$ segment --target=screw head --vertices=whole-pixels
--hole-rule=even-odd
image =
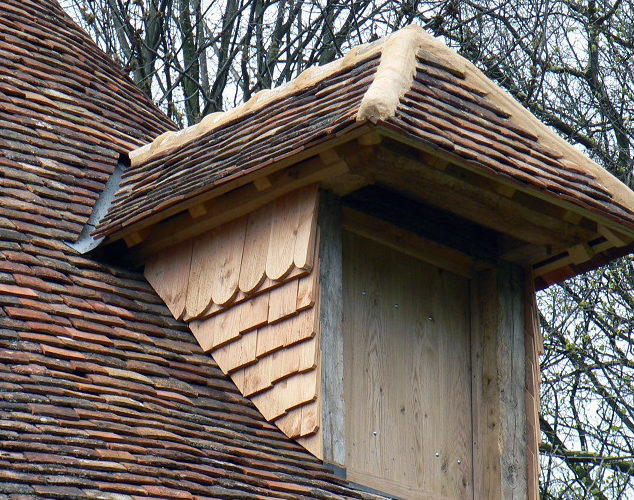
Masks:
[[[377,434],[377,431],[373,431],[373,436],[377,436],[378,432]]]
[[[459,466],[462,462],[461,459],[458,459],[457,462]]]
[[[439,452],[436,452],[435,455],[436,458],[439,458],[440,454]]]

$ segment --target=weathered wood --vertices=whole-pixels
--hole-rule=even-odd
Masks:
[[[320,196],[319,217],[320,244],[319,251],[319,268],[321,349],[322,355],[321,393],[323,413],[323,455],[325,461],[344,466],[346,454],[345,421],[345,405],[343,391],[343,310],[342,255],[342,217],[340,201],[326,192]]]
[[[474,437],[474,498],[525,500],[527,495],[526,430],[526,414],[524,393],[525,383],[524,305],[524,274],[523,269],[503,261],[496,269],[483,271],[473,280],[472,311],[472,378]]]

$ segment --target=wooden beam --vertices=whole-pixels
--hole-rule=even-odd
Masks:
[[[153,226],[163,220],[188,210],[190,206],[206,202],[221,196],[240,187],[253,183],[255,179],[270,175],[307,160],[324,151],[352,141],[356,142],[356,138],[368,132],[373,128],[366,124],[360,124],[327,141],[306,149],[294,155],[264,166],[257,166],[247,171],[239,171],[222,179],[218,185],[210,186],[207,191],[197,194],[141,220],[113,233],[107,237],[106,244],[122,239],[126,234],[139,231],[144,228]]]
[[[473,270],[474,262],[472,257],[459,251],[434,241],[422,238],[395,226],[387,222],[350,208],[344,207],[343,212],[343,229],[377,242],[435,266],[468,278],[473,277]]]
[[[375,184],[364,188],[347,196],[343,200],[344,205],[389,223],[426,240],[438,242],[445,247],[454,249],[483,261],[494,262],[498,259],[497,233],[473,223],[466,219],[424,203],[381,185]]]
[[[610,229],[604,225],[600,224],[598,226],[598,233],[605,238],[614,246],[617,248],[620,248],[625,246],[631,242],[631,238],[628,238],[622,235],[617,232]]]
[[[343,388],[343,317],[342,212],[339,200],[328,193],[321,193],[319,212],[319,239],[320,319],[322,363],[321,386],[323,438],[323,459],[327,462],[343,466],[346,458],[345,407]]]
[[[383,144],[377,151],[373,164],[377,182],[384,184],[417,198],[425,202],[486,227],[528,243],[558,247],[569,247],[584,241],[591,240],[597,233],[584,228],[572,225],[562,220],[560,214],[543,213],[534,207],[525,206],[526,199],[518,200],[518,195],[526,196],[518,191],[511,199],[502,196],[491,189],[491,181],[474,173],[451,165],[444,171],[422,168],[416,154],[401,145],[391,144],[389,149]],[[535,202],[544,203],[533,198]]]
[[[634,229],[624,226],[609,218],[568,201],[541,191],[502,178],[496,172],[488,171],[475,162],[471,162],[452,153],[433,146],[421,140],[405,136],[394,130],[382,126],[381,134],[397,142],[446,160],[467,170],[495,181],[510,185],[523,192],[542,200],[546,203],[559,207],[565,211],[569,212],[567,222],[571,222],[581,216],[617,231],[621,230],[630,237],[634,238]]]
[[[325,165],[329,165],[342,160],[342,159],[338,152],[333,148],[324,150],[319,153],[319,157]]]
[[[569,249],[568,252],[573,264],[579,264],[588,260],[593,256],[593,250],[588,243],[581,243],[574,246]]]
[[[244,186],[228,194],[205,203],[205,208],[208,215],[194,219],[187,213],[175,217],[155,227],[139,250],[138,258],[143,258],[154,254],[163,248],[173,245],[258,209],[279,197],[290,192],[311,184],[318,183],[323,179],[334,177],[344,174],[348,171],[347,165],[341,161],[325,166],[319,158],[313,158],[271,177],[272,187],[262,192],[258,191],[252,184]]]
[[[130,248],[139,245],[147,236],[150,233],[149,228],[145,228],[145,229],[127,234],[124,238],[126,245]]]
[[[524,285],[524,271],[517,266],[503,262],[496,269],[480,272],[472,283],[472,399],[474,486],[474,497],[495,500],[507,499],[522,500],[527,499],[527,456],[525,400]]]
[[[359,145],[364,146],[372,146],[380,144],[382,140],[382,135],[376,130],[372,130],[374,131],[368,133],[361,136],[357,139]]]
[[[188,210],[189,214],[192,218],[197,218],[207,214],[206,206],[202,203],[195,205],[191,206]]]
[[[533,265],[533,273],[534,277],[540,277],[550,273],[557,269],[565,267],[572,264],[580,264],[588,260],[593,256],[608,249],[613,247],[612,243],[606,240],[599,240],[586,244],[588,249],[576,249],[573,247],[555,257],[544,262]],[[587,258],[581,257],[589,255]]]
[[[255,187],[258,191],[264,191],[272,187],[272,183],[269,177],[267,176],[263,176],[263,177],[255,179],[253,183]]]

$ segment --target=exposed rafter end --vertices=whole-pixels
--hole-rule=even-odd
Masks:
[[[601,224],[599,224],[597,229],[599,234],[608,240],[614,247],[620,248],[625,246],[631,242],[631,238],[628,238],[612,230]]]

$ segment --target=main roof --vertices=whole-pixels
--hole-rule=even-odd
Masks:
[[[286,86],[257,94],[246,104],[228,112],[208,116],[199,124],[179,132],[168,132],[131,154],[132,165],[124,174],[112,205],[96,231],[101,235],[116,235],[131,228],[139,228],[176,213],[179,207],[193,198],[202,196],[224,183],[329,141],[334,141],[364,124],[371,123],[392,135],[442,153],[511,183],[569,203],[611,221],[634,229],[634,195],[627,187],[550,130],[480,72],[476,67],[416,26],[411,26],[380,41],[353,49],[343,58],[323,67],[309,69]]]
[[[199,347],[186,325],[173,319],[164,304],[141,275],[108,266],[77,254],[63,242],[76,240],[120,155],[175,127],[139,91],[52,0],[3,0],[0,18],[0,446],[0,496],[28,495],[49,498],[93,498],[126,499],[138,496],[169,498],[276,498],[360,496],[264,419]]]

